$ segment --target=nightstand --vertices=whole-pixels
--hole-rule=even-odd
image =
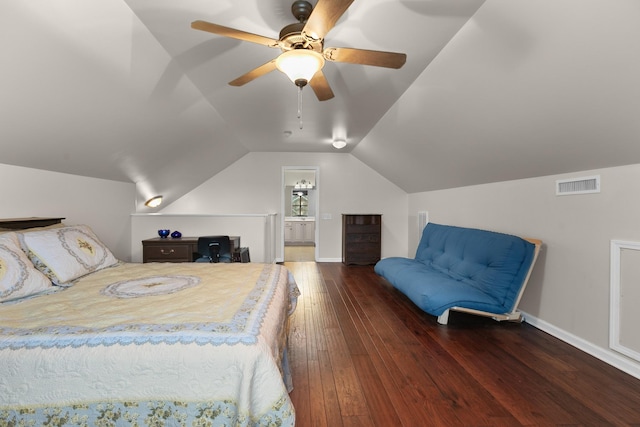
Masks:
[[[164,238],[157,237],[148,239],[142,241],[143,249],[143,263],[154,262],[193,262],[198,257],[197,248],[198,237]],[[231,253],[234,254],[236,249],[240,249],[240,236],[229,236],[231,244]]]

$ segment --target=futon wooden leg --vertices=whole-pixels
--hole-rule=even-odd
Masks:
[[[442,313],[438,318],[437,320],[439,324],[445,325],[448,323],[449,313],[450,310],[448,309]]]

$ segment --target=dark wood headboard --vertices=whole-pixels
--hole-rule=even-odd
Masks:
[[[66,218],[40,217],[31,217],[27,218],[22,218],[0,219],[0,228],[16,230],[26,229],[36,227],[42,227],[62,223],[60,222]]]

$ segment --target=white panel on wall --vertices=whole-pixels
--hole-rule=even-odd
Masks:
[[[418,235],[420,239],[421,237],[424,229],[428,223],[429,222],[429,218],[428,211],[419,211],[417,216],[418,224]]]
[[[640,322],[640,316],[637,305],[640,300],[640,243],[615,240],[611,241],[611,286],[610,309],[610,348],[634,359],[640,361],[640,336],[637,332],[637,326]]]

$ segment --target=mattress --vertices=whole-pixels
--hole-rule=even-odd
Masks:
[[[286,357],[287,321],[294,309],[299,292],[292,275],[282,265],[251,263],[212,264],[188,263],[119,263],[74,281],[71,287],[59,288],[56,292],[9,304],[0,304],[0,419],[15,425],[211,425],[215,426],[294,425],[295,412],[288,395],[291,385]]]

